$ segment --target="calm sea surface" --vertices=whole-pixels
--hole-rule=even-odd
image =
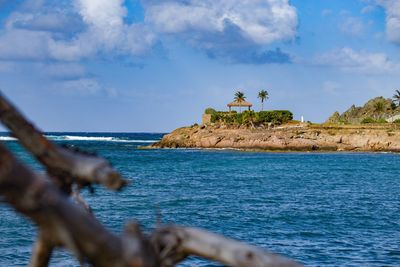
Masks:
[[[163,222],[201,227],[254,244],[295,259],[310,266],[400,266],[400,155],[391,154],[343,153],[256,153],[232,151],[178,150],[140,150],[136,148],[161,138],[162,134],[136,133],[132,134],[78,133],[48,133],[49,138],[60,144],[72,145],[101,155],[109,159],[120,172],[133,182],[121,192],[110,192],[98,187],[94,194],[84,193],[96,216],[112,231],[119,232],[126,221],[134,219],[141,222],[145,230],[151,230],[156,223],[157,209],[161,211]],[[36,229],[29,221],[18,215],[6,204],[0,202],[0,266],[27,266]],[[38,169],[38,165],[25,153],[17,143],[3,134],[0,138],[22,159]],[[80,266],[66,251],[56,251],[51,266]],[[190,259],[179,266],[219,266],[199,259]]]

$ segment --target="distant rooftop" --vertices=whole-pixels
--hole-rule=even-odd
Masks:
[[[252,103],[245,101],[237,102],[239,101],[234,101],[226,105],[229,107],[252,107]]]

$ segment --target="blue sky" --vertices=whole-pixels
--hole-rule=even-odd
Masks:
[[[269,91],[270,97],[264,107],[268,109],[291,109],[297,118],[303,115],[306,120],[322,122],[336,110],[342,112],[353,104],[360,105],[374,96],[391,97],[395,89],[400,89],[400,0],[250,0],[246,1],[234,0],[219,1],[211,0],[59,0],[0,0],[0,89],[25,113],[45,131],[87,131],[164,132],[200,121],[203,110],[208,107],[224,110],[236,90],[243,90],[257,111],[260,107],[256,92],[262,89]]]

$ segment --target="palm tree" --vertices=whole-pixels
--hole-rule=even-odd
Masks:
[[[234,100],[239,103],[239,111],[241,114],[241,103],[245,101],[246,97],[243,92],[239,91],[238,90],[235,94]]]
[[[397,105],[400,106],[400,91],[398,90],[394,91],[396,92],[393,96],[393,100],[396,104],[397,101]]]
[[[261,101],[262,106],[261,110],[263,111],[263,109],[264,101],[268,99],[269,97],[269,95],[267,91],[263,90],[262,90],[258,93],[258,97]]]
[[[378,118],[380,119],[382,115],[382,114],[385,110],[385,103],[383,101],[379,101],[375,103],[374,106],[374,110],[377,114],[378,112]]]

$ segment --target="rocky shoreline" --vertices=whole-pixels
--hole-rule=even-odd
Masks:
[[[257,150],[268,151],[354,151],[377,152],[400,152],[400,125],[395,124],[375,125],[320,125],[302,124],[289,124],[276,127],[261,127],[257,128],[220,125],[208,125],[185,127],[174,130],[173,132],[164,136],[160,141],[153,144],[146,148],[188,148],[221,149]]]

